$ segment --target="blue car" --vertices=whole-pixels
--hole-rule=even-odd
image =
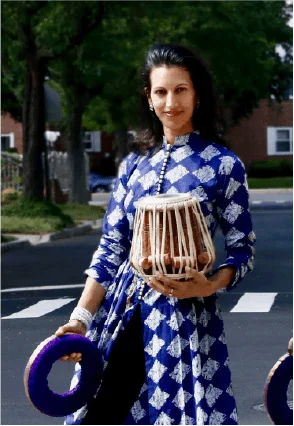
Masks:
[[[116,179],[116,177],[114,176],[105,176],[91,172],[89,174],[89,188],[92,194],[93,193],[110,192],[113,190]]]

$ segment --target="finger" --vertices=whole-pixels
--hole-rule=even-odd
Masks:
[[[186,275],[186,279],[192,278],[193,279],[202,278],[204,276],[202,272],[198,272],[197,270],[190,268],[192,267],[187,266],[185,267]]]
[[[59,327],[57,331],[55,333],[56,336],[59,337],[67,333],[72,333],[71,328],[72,330],[72,326],[68,325],[64,325],[64,326]]]
[[[81,359],[81,355],[83,354],[79,353],[75,353],[75,355],[72,354],[72,357],[76,362],[80,357]]]
[[[161,282],[153,278],[150,282],[149,285],[155,290],[161,293],[162,294],[167,296],[169,292],[169,291],[168,287],[164,286]]]
[[[55,333],[56,336],[59,337],[65,334],[64,327],[62,326],[63,327],[59,327]]]
[[[175,290],[181,290],[183,287],[184,283],[167,277],[164,275],[158,272],[157,280],[158,280],[164,283],[165,286],[169,288],[169,290],[173,288]]]
[[[63,361],[67,361],[69,357],[68,355],[65,355],[61,357],[60,360]]]
[[[163,274],[159,272],[156,272],[156,275],[155,279],[162,282],[165,285],[169,287],[173,287],[173,285],[175,281],[176,280],[172,280],[172,279],[167,277]]]

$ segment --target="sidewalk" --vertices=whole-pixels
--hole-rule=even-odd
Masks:
[[[251,209],[255,209],[256,207],[275,208],[292,208],[293,204],[293,192],[292,188],[288,188],[284,189],[255,189],[249,190],[249,195],[250,199],[249,200]]]
[[[250,203],[250,207],[254,209],[256,206],[269,208],[274,206],[274,208],[284,206],[282,207],[290,208],[293,203],[293,192],[292,188],[286,188],[284,189],[249,189]],[[92,200],[88,203],[91,205],[97,205],[104,206],[108,204],[111,194],[103,193],[92,194]]]

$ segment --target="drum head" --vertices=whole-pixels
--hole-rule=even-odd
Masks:
[[[293,409],[290,408],[287,402],[287,392],[290,381],[293,379],[293,356],[287,354],[281,358],[275,365],[270,372],[264,390],[264,399],[266,408],[269,415],[274,424],[287,425],[293,425]]]
[[[24,381],[25,389],[27,396],[34,407],[41,412],[47,415],[56,417],[65,416],[74,412],[86,404],[96,392],[98,388],[102,374],[103,366],[102,355],[96,346],[86,337],[76,334],[66,334],[60,337],[52,336],[41,343],[36,349],[30,358],[25,370]],[[65,355],[74,352],[78,352],[82,353],[81,368],[81,376],[79,381],[75,388],[64,394],[58,394],[49,389],[47,378],[51,370],[53,363]]]
[[[159,208],[161,203],[162,204],[168,207],[169,204],[173,205],[175,203],[179,204],[184,203],[186,203],[192,201],[197,202],[197,200],[192,194],[188,193],[178,193],[176,194],[159,194],[157,195],[147,196],[141,199],[137,202],[137,208],[139,207],[143,207],[148,208],[149,206],[151,207],[156,205],[158,209]]]

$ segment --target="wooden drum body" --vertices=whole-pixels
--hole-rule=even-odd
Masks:
[[[134,224],[134,230],[130,258],[132,267],[143,277],[147,280],[158,271],[173,279],[182,279],[186,277],[185,266],[189,266],[204,274],[210,270],[215,259],[215,252],[208,228],[201,210],[198,200],[191,194],[180,193],[172,195],[166,194],[146,197],[138,201]]]

